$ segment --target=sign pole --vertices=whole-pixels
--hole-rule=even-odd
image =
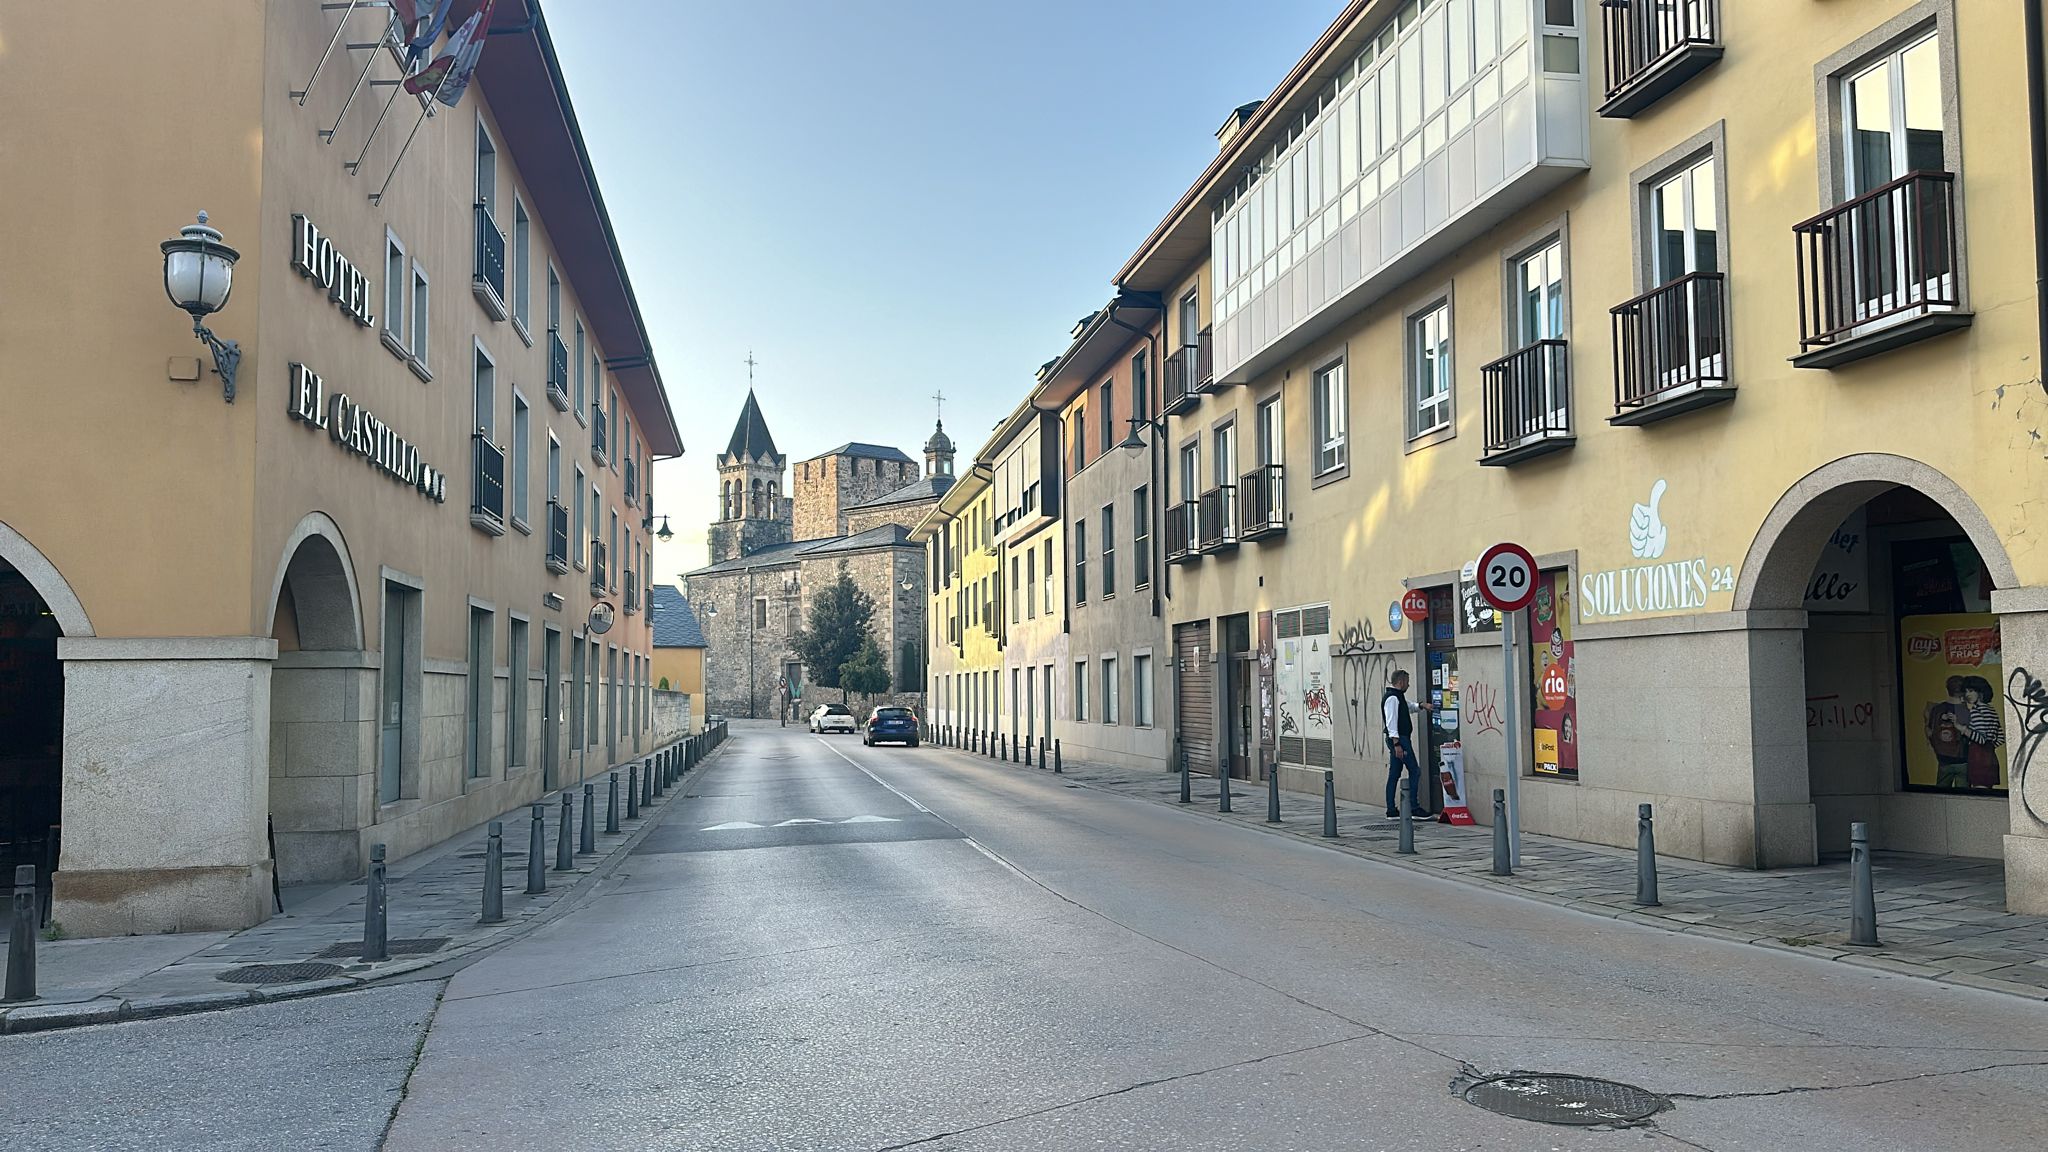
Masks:
[[[1478,561],[1478,584],[1482,597],[1503,616],[1502,646],[1504,667],[1503,692],[1505,699],[1505,820],[1510,867],[1520,867],[1519,806],[1519,755],[1522,737],[1517,705],[1516,626],[1533,595],[1537,572],[1535,559],[1525,547],[1504,541],[1487,548]]]
[[[1521,867],[1518,793],[1519,755],[1521,735],[1517,708],[1515,638],[1521,611],[1503,613],[1503,638],[1504,668],[1503,697],[1505,701],[1505,723],[1506,813],[1510,867]]]

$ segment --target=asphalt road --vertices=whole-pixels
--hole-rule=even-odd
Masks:
[[[735,728],[735,738],[620,870],[580,908],[445,979],[310,1001],[0,1042],[0,1147],[72,1148],[1079,1149],[2030,1149],[2048,1143],[2048,1006],[1593,918],[1385,866],[941,750],[878,748],[771,727]],[[1673,1106],[1636,1129],[1579,1130],[1496,1116],[1453,1096],[1454,1079],[1519,1069],[1615,1078],[1674,1097]]]

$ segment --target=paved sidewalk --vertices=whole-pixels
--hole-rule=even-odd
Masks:
[[[387,867],[387,960],[373,963],[360,960],[365,908],[365,881],[286,890],[286,912],[241,932],[119,937],[38,944],[39,999],[25,1004],[0,1005],[0,1032],[26,1032],[215,1009],[361,987],[457,959],[524,934],[609,874],[718,758],[716,749],[691,774],[631,820],[626,818],[627,765],[620,765],[620,832],[605,834],[608,786],[604,773],[587,778],[595,787],[595,851],[575,854],[573,870],[555,871],[562,791],[545,797],[546,893],[526,895],[530,817],[525,806],[503,815],[504,920],[496,925],[479,924],[488,826],[484,824]],[[572,849],[579,845],[584,796],[579,782],[568,787],[573,799]]]
[[[1266,824],[1267,796],[1264,782],[1232,781],[1232,814],[1217,813],[1217,780],[1212,776],[1195,776],[1188,813],[1301,838],[1401,867],[1500,888],[1531,899],[1690,934],[1796,951],[1841,962],[2048,1001],[2048,919],[2005,912],[2003,873],[1999,862],[1881,852],[1872,857],[1881,948],[1847,946],[1849,879],[1846,860],[1811,868],[1753,871],[1659,856],[1659,908],[1634,906],[1636,874],[1634,852],[1524,833],[1521,866],[1513,877],[1491,876],[1492,829],[1417,822],[1414,856],[1397,855],[1398,825],[1377,807],[1338,801],[1338,840],[1322,839],[1322,796],[1282,790],[1280,825]],[[1179,775],[1068,761],[1063,765],[1068,783],[1178,807]]]

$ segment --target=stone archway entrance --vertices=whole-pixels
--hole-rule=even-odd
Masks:
[[[51,877],[59,858],[62,814],[63,734],[63,675],[56,648],[63,631],[51,609],[30,579],[4,559],[0,559],[0,876],[11,885],[16,866],[29,863],[37,870],[40,921],[47,926]]]
[[[273,603],[270,632],[279,649],[271,678],[269,762],[270,826],[277,878],[281,885],[352,878],[362,873],[361,829],[372,821],[375,809],[376,664],[364,651],[360,602],[345,545],[332,522],[317,513],[303,521],[287,548]]]
[[[1776,680],[1804,690],[1754,693],[1756,730],[1786,734],[1778,755],[1757,759],[1757,794],[1782,799],[1801,796],[1811,805],[1814,845],[1822,857],[1846,854],[1850,823],[1866,822],[1878,849],[1993,859],[2003,854],[2009,775],[2000,626],[1991,593],[2012,588],[2016,580],[2003,546],[1974,502],[1952,480],[1924,464],[1894,456],[1868,455],[1837,460],[1794,485],[1765,521],[1738,581],[1735,607],[1767,619],[1775,610],[1804,614],[1783,619],[1804,625],[1770,646],[1779,659],[1797,659],[1801,676]]]

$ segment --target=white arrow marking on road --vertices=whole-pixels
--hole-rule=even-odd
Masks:
[[[759,829],[762,825],[743,821],[733,821],[701,829],[703,831],[714,831],[748,829]]]
[[[882,822],[899,822],[896,818],[883,817],[872,815],[860,815],[841,821],[842,824],[852,824]]]
[[[777,823],[774,827],[783,827],[795,825],[814,825],[830,823],[829,821],[811,818],[794,818]]]

